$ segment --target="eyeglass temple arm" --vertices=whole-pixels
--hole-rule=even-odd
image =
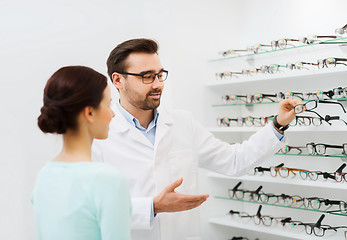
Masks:
[[[291,217],[287,217],[289,218],[285,218],[280,221],[280,222],[284,224],[290,222],[292,220]]]
[[[321,225],[322,220],[325,218],[325,214],[322,214],[318,221],[315,223],[314,227],[320,227]]]
[[[327,123],[328,121],[333,120],[341,120],[344,121],[341,119],[340,118],[339,116],[334,116],[326,115],[324,119]]]
[[[325,172],[320,173],[322,174],[325,179],[330,178],[331,179],[335,179],[334,175],[330,174],[332,173]]]
[[[323,36],[324,35],[319,36],[315,35],[316,38],[337,38],[337,36],[331,35],[332,36],[327,35]]]
[[[340,204],[341,201],[336,200],[332,200],[326,199],[323,201],[326,206],[329,205],[335,205]]]
[[[243,240],[248,238],[240,237],[234,237],[231,239],[229,240]]]
[[[258,208],[256,215],[256,216],[260,217],[261,216],[261,212],[262,206],[261,204]]]
[[[253,192],[255,193],[259,193],[260,191],[263,187],[264,186],[260,186]]]
[[[230,210],[229,213],[232,214],[240,214],[240,212],[238,211]]]
[[[342,108],[344,112],[345,114],[346,112],[346,111],[344,107],[341,103],[337,102],[329,101],[322,100],[318,100],[318,102],[322,103],[333,104],[339,104]]]
[[[346,163],[344,163],[334,172],[342,173],[342,170],[346,167]]]
[[[234,191],[238,189],[238,187],[243,183],[241,181],[237,183],[232,190]]]
[[[343,148],[343,146],[334,145],[324,144],[325,146],[331,148],[335,148],[340,149],[338,148]]]

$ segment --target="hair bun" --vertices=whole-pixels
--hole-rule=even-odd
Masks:
[[[65,133],[67,129],[66,118],[64,118],[64,113],[60,107],[53,105],[44,105],[41,109],[41,113],[39,117],[38,118],[38,125],[41,130],[46,133],[56,133],[61,134]]]

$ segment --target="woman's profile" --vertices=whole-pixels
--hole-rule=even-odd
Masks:
[[[108,137],[109,124],[114,115],[110,107],[111,97],[106,77],[90,68],[81,66],[68,66],[60,69],[51,76],[46,85],[44,91],[43,105],[38,121],[39,128],[45,133],[61,134],[63,138],[63,146],[61,152],[41,169],[37,177],[35,186],[32,196],[32,202],[34,206],[36,224],[38,239],[47,240],[130,240],[131,204],[127,184],[123,176],[111,166],[100,162],[92,162],[91,155],[91,148],[93,139],[104,139]]]

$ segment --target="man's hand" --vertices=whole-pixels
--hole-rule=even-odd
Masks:
[[[183,211],[195,208],[201,205],[209,196],[208,194],[200,195],[188,195],[175,192],[175,189],[181,185],[183,181],[183,178],[180,178],[166,187],[159,195],[155,197],[153,201],[154,209],[155,214],[162,212],[176,212]]]
[[[294,106],[298,104],[303,104],[303,102],[301,100],[297,99],[293,99],[287,98],[289,99],[282,100],[279,104],[279,110],[277,118],[277,122],[282,126],[285,126],[292,122],[296,115],[294,112]]]

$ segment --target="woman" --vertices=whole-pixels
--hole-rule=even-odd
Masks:
[[[32,200],[35,210],[38,238],[44,240],[119,240],[130,240],[130,222],[131,218],[130,201],[127,185],[124,179],[116,169],[104,163],[92,162],[91,155],[91,146],[94,139],[104,139],[108,137],[109,124],[114,115],[110,107],[111,97],[106,77],[90,68],[79,66],[62,67],[50,77],[44,89],[44,104],[41,110],[41,114],[38,118],[38,126],[45,133],[52,133],[63,134],[63,147],[60,153],[42,169],[38,175],[36,185],[33,192]]]

